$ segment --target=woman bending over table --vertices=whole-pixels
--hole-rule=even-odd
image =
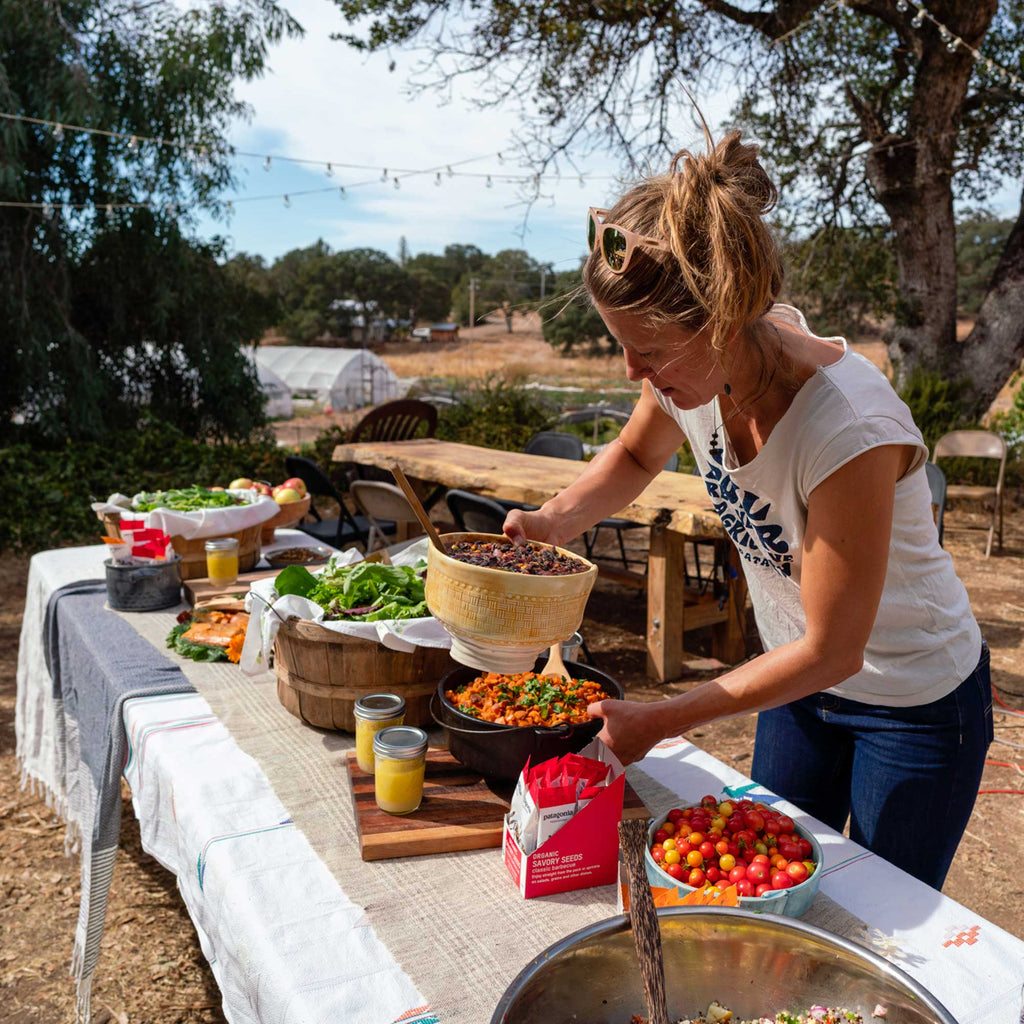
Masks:
[[[765,653],[665,703],[606,700],[590,706],[591,715],[605,720],[600,736],[625,764],[641,758],[658,742],[723,717],[759,712],[751,778],[841,832],[849,815],[851,839],[940,889],[973,808],[992,729],[989,657],[963,586],[938,541],[925,469],[928,451],[910,413],[881,372],[839,338],[817,337],[796,308],[776,303],[784,278],[779,253],[763,218],[778,196],[752,147],[734,131],[702,153],[679,152],[666,173],[639,182],[609,210],[590,210],[584,284],[611,335],[622,345],[629,379],[642,382],[641,397],[617,442],[608,446],[573,484],[536,511],[510,511],[503,530],[509,537],[563,544],[630,503],[687,439],[712,501],[742,560]]]

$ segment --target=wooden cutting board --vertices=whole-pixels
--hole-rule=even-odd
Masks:
[[[423,802],[415,813],[403,816],[390,815],[377,807],[374,794],[374,776],[359,769],[354,750],[347,752],[348,768],[363,861],[369,861],[454,851],[501,847],[504,816],[508,809],[514,783],[490,783],[454,759],[447,750],[429,749],[427,755]],[[650,813],[627,781],[624,792],[623,818],[646,818]]]
[[[186,603],[192,605],[215,598],[242,596],[246,595],[252,582],[269,577],[273,577],[279,574],[280,570],[270,569],[261,571],[240,574],[234,584],[228,585],[218,582],[213,582],[208,578],[196,578],[185,581],[183,585]]]

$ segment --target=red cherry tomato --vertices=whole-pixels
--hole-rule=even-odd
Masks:
[[[754,857],[758,855],[756,851],[753,847],[747,847],[741,850],[741,856],[748,864],[752,862]]]
[[[791,861],[786,868],[786,872],[795,883],[798,884],[806,880],[809,876],[806,866],[800,861]]]
[[[713,795],[706,795],[702,797],[700,802],[702,807],[709,808],[713,808],[717,810],[718,805],[718,801]]]
[[[764,822],[764,834],[771,836],[778,835],[781,830],[777,820],[769,819]]]
[[[739,896],[744,897],[753,897],[756,891],[753,883],[748,879],[742,879],[735,883]]]
[[[665,858],[665,850],[661,847],[654,847],[651,852],[652,857],[657,863],[661,864]]]
[[[736,883],[738,881],[747,877],[747,867],[743,865],[738,864],[730,870],[728,875],[730,882]]]
[[[660,827],[654,834],[655,843],[662,843],[671,835],[667,831]]]
[[[766,823],[764,816],[760,811],[753,810],[745,813],[744,820],[747,828],[752,829],[755,833],[763,831]]]
[[[723,839],[715,843],[715,852],[720,856],[725,855],[729,853],[729,843]]]
[[[781,832],[793,834],[795,828],[795,824],[792,818],[782,814],[778,819],[779,826]]]
[[[773,891],[771,885],[767,883],[761,883],[756,886],[755,893],[755,897],[762,897],[767,892]]]
[[[774,872],[771,878],[771,884],[772,888],[777,890],[790,888],[795,884],[794,880],[783,870],[779,870]]]
[[[684,817],[684,811],[678,808],[674,808],[668,812],[667,820],[676,825],[680,819]]]
[[[731,884],[727,878],[723,878],[718,881],[715,885],[715,889],[716,888],[723,892],[730,887]]]
[[[700,888],[705,884],[706,878],[705,872],[699,868],[692,868],[687,878],[687,884],[694,888]]]
[[[756,885],[769,883],[771,874],[769,865],[763,862],[753,862],[746,867],[746,876]]]
[[[682,863],[674,863],[676,864],[665,865],[663,869],[670,875],[677,880],[684,881],[687,875],[688,869],[684,867]]]
[[[770,859],[767,855],[763,854],[756,854],[751,863],[762,864],[766,866],[770,866]]]
[[[683,858],[690,853],[693,848],[686,840],[680,839],[675,839],[676,848],[679,852],[681,857]]]
[[[807,839],[802,837],[797,837],[796,844],[800,847],[803,859],[809,858],[813,851],[812,843]]]
[[[709,860],[715,857],[716,853],[715,847],[711,842],[707,840],[700,844],[698,849],[704,859]]]
[[[790,842],[788,843],[780,843],[779,848],[779,855],[783,857],[787,861],[802,860],[802,851],[799,845],[795,843]]]
[[[711,865],[706,869],[705,873],[707,881],[713,884],[717,883],[722,877],[722,872],[718,867]]]

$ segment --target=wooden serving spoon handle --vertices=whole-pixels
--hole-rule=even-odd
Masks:
[[[658,917],[644,865],[644,860],[647,835],[647,823],[645,819],[622,820],[618,826],[621,847],[628,876],[629,892],[629,910],[634,940],[648,1011],[649,1024],[669,1024],[664,984],[664,969]]]
[[[541,671],[541,675],[558,675],[568,681],[571,677],[566,668],[561,652],[561,643],[557,642],[552,644],[549,650],[549,657]]]

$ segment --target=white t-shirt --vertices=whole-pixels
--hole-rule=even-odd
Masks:
[[[762,643],[767,651],[804,636],[806,625],[800,594],[801,563],[809,495],[826,477],[863,452],[881,445],[913,445],[918,453],[906,475],[897,483],[888,563],[884,588],[860,672],[827,691],[860,702],[888,706],[915,706],[935,701],[951,692],[975,669],[981,653],[981,635],[964,586],[954,572],[951,556],[939,546],[924,464],[929,454],[909,410],[880,370],[862,356],[849,350],[842,338],[826,338],[844,349],[840,360],[820,368],[805,382],[755,458],[738,467],[716,400],[695,410],[682,411],[655,390],[659,404],[685,432],[715,507],[741,555]],[[811,334],[799,310],[777,304],[768,316]],[[716,426],[719,446],[711,449]]]

